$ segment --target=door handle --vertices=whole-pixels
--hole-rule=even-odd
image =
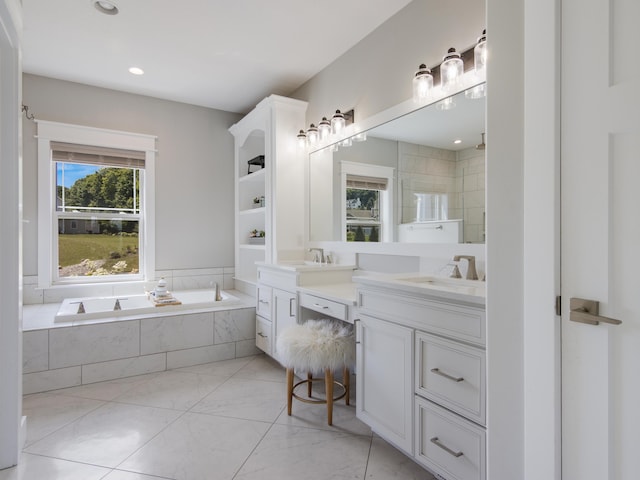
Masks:
[[[598,325],[602,322],[614,325],[620,325],[623,321],[599,315],[599,302],[597,301],[575,298],[570,298],[570,321],[571,321],[593,325]]]

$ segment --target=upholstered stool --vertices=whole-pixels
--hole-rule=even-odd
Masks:
[[[332,426],[333,402],[345,398],[348,406],[350,389],[349,372],[355,360],[355,342],[353,328],[350,324],[335,320],[323,319],[321,320],[309,320],[303,324],[291,326],[282,331],[278,337],[276,347],[279,361],[286,369],[287,395],[287,414],[291,416],[293,398],[309,403],[327,403],[327,424]],[[320,373],[324,373],[325,393],[325,399],[311,399],[312,382],[324,380],[312,376]],[[307,384],[307,398],[296,395],[295,390],[300,384]],[[294,384],[294,370],[307,373],[307,379]],[[334,370],[343,370],[343,383],[334,380]],[[342,394],[334,397],[334,383],[343,389]]]

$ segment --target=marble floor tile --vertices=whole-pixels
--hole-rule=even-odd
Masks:
[[[269,428],[271,424],[245,420],[190,413],[186,413],[119,466],[121,469],[180,480],[230,480],[242,465]]]
[[[246,357],[244,358],[239,358],[203,364],[176,369],[173,371],[186,371],[206,375],[232,376],[245,366],[252,361],[254,357]]]
[[[327,411],[326,404],[310,404],[294,400],[292,407],[292,415],[289,417],[285,408],[276,421],[277,424],[302,427],[323,429],[338,432],[355,434],[360,435],[371,435],[371,430],[369,426],[356,418],[356,411],[355,404],[346,406],[343,399],[333,404],[333,426],[327,425]]]
[[[353,479],[364,478],[371,441],[371,437],[345,434],[313,429],[274,425],[239,471],[233,480],[300,480]]]
[[[408,457],[381,438],[374,434],[373,438],[366,475],[366,479],[373,480],[438,480],[432,475]]]
[[[19,465],[10,469],[0,470],[0,480],[101,480],[110,470],[106,468],[36,455],[31,455],[24,452],[20,458]]]
[[[188,372],[167,371],[159,374],[153,378],[116,398],[117,402],[186,411],[230,378],[222,376],[204,375]]]
[[[251,380],[235,377],[230,379],[217,389],[208,395],[192,408],[193,412],[247,419],[259,421],[272,422],[278,417],[286,405],[286,388],[284,384],[269,381]]]
[[[98,408],[26,448],[26,452],[107,467],[115,467],[182,414],[179,411],[113,403],[109,403]]]
[[[158,374],[156,373],[146,374],[107,381],[94,383],[52,391],[51,394],[70,396],[107,401],[112,400],[137,386],[150,380]]]
[[[23,398],[23,415],[27,415],[27,431],[26,444],[27,446],[43,438],[93,410],[104,404],[104,402],[88,399],[58,396],[44,393],[28,395]]]
[[[238,378],[242,378],[251,379],[272,381],[284,383],[286,382],[285,369],[275,360],[265,355],[258,355],[260,356],[253,357],[251,361],[237,372],[234,376]]]

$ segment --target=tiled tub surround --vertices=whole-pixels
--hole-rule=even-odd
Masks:
[[[23,389],[25,394],[45,391],[217,361],[258,354],[255,345],[255,299],[233,290],[232,295],[240,299],[240,304],[213,308],[205,311],[164,312],[160,306],[157,313],[108,321],[102,319],[80,324],[54,323],[53,319],[59,304],[29,305],[24,306],[23,356]]]

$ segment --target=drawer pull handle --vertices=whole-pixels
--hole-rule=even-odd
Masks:
[[[267,338],[267,335],[265,335],[261,332],[257,332],[257,336],[258,335],[263,338]]]
[[[434,437],[429,440],[433,443],[451,455],[457,458],[463,455],[463,452],[457,451],[459,452],[456,452],[452,450],[443,444],[439,441],[438,437]]]
[[[324,309],[328,309],[330,307],[322,305],[321,305],[317,303],[314,303],[314,306],[320,308]]]
[[[431,369],[432,374],[433,373],[441,376],[453,381],[457,382],[461,382],[465,379],[462,377],[456,377],[452,376],[440,371],[439,368],[435,368]]]
[[[264,300],[260,299],[259,302],[259,303],[266,304],[268,305],[269,303],[269,301]]]

